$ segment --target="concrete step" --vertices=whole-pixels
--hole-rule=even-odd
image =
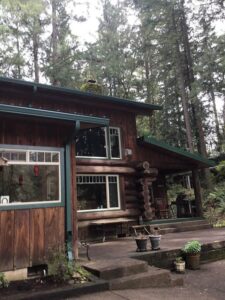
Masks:
[[[200,230],[209,229],[213,227],[211,225],[207,223],[208,224],[200,224],[190,225],[188,224],[184,226],[175,228],[171,227],[166,228],[166,227],[161,229],[160,227],[160,234],[164,234],[178,232],[192,231],[196,230]]]
[[[150,224],[150,226],[156,227],[160,227],[160,229],[167,228],[179,228],[185,226],[185,227],[187,226],[202,225],[209,224],[206,220],[202,219],[203,220],[192,220],[188,221],[174,222],[162,223]]]
[[[114,259],[100,260],[88,263],[84,265],[84,266],[88,271],[102,279],[109,280],[122,277],[125,276],[137,274],[147,272],[148,268],[148,263],[144,261],[132,259],[133,258],[122,258],[118,259]]]
[[[172,279],[170,271],[164,269],[160,269],[155,267],[149,266],[147,272],[133,275],[126,276],[121,278],[114,279],[109,281],[109,285],[111,290],[133,289],[142,288],[167,287],[169,287],[177,285],[182,285],[183,281],[180,279]]]
[[[194,225],[189,225],[178,228],[177,227],[175,232],[193,231],[200,230],[210,229],[213,227],[209,224],[199,224]]]

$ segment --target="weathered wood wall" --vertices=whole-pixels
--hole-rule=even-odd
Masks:
[[[65,241],[65,212],[64,207],[55,207],[51,208],[19,209],[14,209],[6,211],[0,210],[0,271],[4,271],[9,270],[23,268],[44,263],[51,248],[57,248],[64,245]],[[0,144],[26,145],[33,146],[63,147],[65,136],[64,130],[68,132],[67,126],[62,126],[53,122],[43,122],[43,120],[32,119],[19,117],[15,118],[8,116],[0,115]]]
[[[65,226],[64,221],[64,207],[56,207],[54,208],[48,208],[30,209],[20,210],[0,211],[0,271],[4,271],[23,268],[35,265],[43,264],[46,260],[50,251],[54,249],[55,250],[64,244],[65,238],[64,230]]]

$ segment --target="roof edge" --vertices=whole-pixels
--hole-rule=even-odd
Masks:
[[[30,81],[23,80],[17,79],[13,79],[5,77],[0,77],[0,83],[6,83],[18,85],[23,86],[31,87],[35,90],[41,89],[51,91],[59,92],[67,94],[80,96],[92,98],[97,98],[103,101],[105,100],[111,102],[111,103],[120,104],[127,106],[131,106],[136,107],[141,109],[158,110],[162,110],[162,106],[158,105],[141,102],[110,96],[95,94],[88,92],[81,91],[76,89],[54,86],[46,84],[37,83]]]
[[[147,136],[144,136],[140,138],[139,137],[138,141],[147,143],[161,148],[172,152],[183,156],[187,158],[195,160],[200,162],[208,166],[208,167],[212,167],[215,166],[215,162],[211,160],[204,157],[198,153],[192,153],[183,148],[172,146],[163,141],[157,139],[151,136],[145,137]]]
[[[105,118],[98,117],[92,116],[84,115],[69,113],[58,111],[49,110],[19,106],[12,105],[0,104],[0,112],[19,115],[34,117],[48,118],[51,119],[69,121],[79,121],[85,123],[97,124],[105,126],[109,126],[109,119]]]

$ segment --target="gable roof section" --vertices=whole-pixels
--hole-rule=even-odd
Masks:
[[[141,102],[109,96],[106,96],[92,93],[88,92],[84,92],[79,90],[68,88],[58,87],[45,84],[41,84],[33,82],[15,79],[8,78],[4,77],[0,77],[0,86],[2,85],[11,86],[28,88],[36,92],[40,91],[44,92],[61,94],[62,95],[67,95],[80,97],[82,98],[93,99],[97,101],[96,103],[100,103],[104,102],[108,103],[115,104],[122,106],[135,108],[144,110],[148,111],[157,110],[161,110],[163,106],[157,105],[149,104],[142,102]]]
[[[168,144],[163,141],[157,140],[156,138],[152,137],[142,137],[138,139],[138,143],[142,144],[146,144],[151,145],[166,151],[177,155],[186,159],[188,159],[196,162],[199,163],[205,167],[210,167],[215,166],[215,163],[213,161],[206,158],[197,153],[192,153],[182,148],[172,146]]]

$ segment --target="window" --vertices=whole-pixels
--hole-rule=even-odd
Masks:
[[[116,209],[120,208],[120,197],[118,179],[120,178],[116,175],[77,175],[77,184],[78,206],[78,210],[83,211],[99,210]]]
[[[121,157],[121,146],[120,133],[120,129],[115,127],[109,127],[109,140],[107,137],[107,132],[106,128],[93,128],[81,130],[80,131],[76,141],[76,156],[84,158],[94,158],[107,159],[105,158],[120,159]],[[110,153],[108,153],[108,141],[109,145]]]
[[[37,203],[61,202],[61,168],[60,164],[61,160],[61,155],[60,151],[50,151],[40,150],[34,147],[30,150],[10,149],[2,148],[0,145],[0,158],[6,162],[4,165],[0,166],[0,207],[3,205],[11,205]]]

